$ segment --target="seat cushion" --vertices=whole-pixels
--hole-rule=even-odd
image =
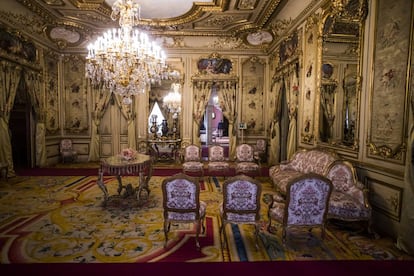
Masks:
[[[259,170],[259,165],[257,163],[251,162],[241,162],[236,164],[236,172],[255,172]]]
[[[170,212],[172,211],[168,212],[168,218],[169,220],[184,221],[190,221],[188,222],[194,221],[196,217],[194,212],[180,213],[182,212]],[[203,201],[200,201],[200,205],[199,214],[200,218],[204,218],[206,213],[207,204]]]
[[[203,169],[203,163],[195,161],[189,161],[191,162],[186,162],[182,164],[183,170],[186,171],[202,171]]]
[[[287,186],[290,180],[300,176],[304,174],[300,172],[293,170],[282,170],[278,172],[278,173],[271,176],[273,183],[276,188],[282,195],[286,195],[287,191]]]
[[[223,170],[225,170],[229,168],[229,163],[225,162],[218,161],[216,162],[209,162],[208,165],[208,170],[218,171]]]
[[[225,217],[224,219],[228,221],[231,221],[235,223],[254,223],[256,220],[256,214],[254,213],[246,213],[244,214],[231,212],[227,212],[227,220]],[[219,206],[220,214],[222,218],[223,216],[223,206],[222,202]]]
[[[334,190],[332,191],[329,203],[328,216],[331,218],[338,218],[348,220],[360,220],[364,218],[368,220],[371,216],[371,209],[367,208],[358,201],[358,199],[351,196],[342,192]]]

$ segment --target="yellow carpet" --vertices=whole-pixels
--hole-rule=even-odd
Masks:
[[[302,233],[293,231],[289,236],[288,244],[285,248],[280,241],[280,231],[275,235],[267,233],[267,205],[262,204],[262,224],[260,248],[256,250],[254,244],[253,225],[231,225],[227,227],[227,247],[222,248],[223,237],[219,235],[219,221],[218,206],[222,199],[219,181],[202,183],[201,200],[207,202],[206,232],[200,236],[201,250],[197,250],[195,246],[193,225],[172,225],[167,248],[163,248],[164,240],[162,210],[162,197],[160,187],[163,177],[152,177],[149,185],[151,192],[148,200],[138,205],[136,201],[121,200],[116,204],[103,205],[103,194],[96,184],[96,177],[65,176],[39,177],[16,177],[0,184],[0,241],[1,250],[0,263],[125,263],[148,262],[222,262],[292,260],[368,260],[409,259],[409,257],[396,250],[389,239],[372,240],[357,231],[330,225],[325,240],[320,240],[320,233],[316,231]],[[104,177],[111,196],[116,194],[117,184],[115,177]],[[263,185],[263,194],[271,192],[271,186],[267,178],[260,178]],[[136,184],[136,177],[123,177],[124,183]]]

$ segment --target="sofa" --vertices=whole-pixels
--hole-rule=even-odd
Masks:
[[[293,179],[308,173],[315,173],[326,177],[331,180],[333,186],[333,190],[330,197],[327,218],[345,221],[366,221],[368,230],[370,232],[372,210],[368,200],[368,191],[360,181],[358,181],[355,168],[351,163],[340,158],[337,154],[321,149],[304,149],[298,151],[292,156],[290,160],[274,165],[269,168],[269,175],[276,191],[282,196],[286,195],[287,184]]]

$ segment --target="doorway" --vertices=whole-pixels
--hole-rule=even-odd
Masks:
[[[218,144],[224,147],[225,152],[225,156],[228,157],[229,139],[228,132],[228,128],[229,124],[228,119],[224,116],[220,107],[218,104],[218,98],[217,94],[213,91],[211,95],[202,120],[200,127],[200,138],[202,149],[202,155],[203,159],[208,159],[208,147],[214,144]]]
[[[32,111],[29,97],[25,89],[24,83],[21,81],[16,93],[13,107],[10,114],[9,122],[9,126],[11,138],[12,155],[13,159],[13,165],[14,169],[21,169],[32,168],[32,159],[31,132],[31,113]]]

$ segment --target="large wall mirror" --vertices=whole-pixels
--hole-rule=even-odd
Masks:
[[[361,66],[362,38],[364,25],[364,21],[366,16],[366,0],[349,0],[347,1],[332,1],[324,14],[321,26],[320,68],[319,89],[320,94],[319,119],[319,138],[318,143],[327,146],[339,147],[351,151],[358,151],[359,106],[361,90]]]

